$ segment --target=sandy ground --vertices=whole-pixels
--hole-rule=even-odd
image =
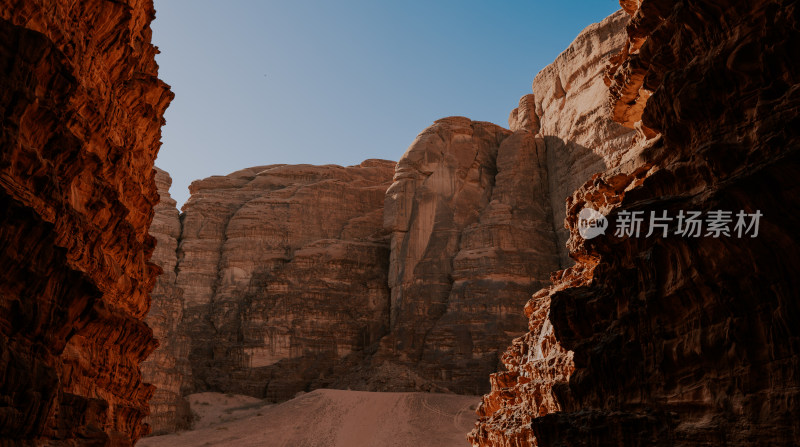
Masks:
[[[480,397],[425,393],[386,393],[338,390],[316,390],[280,404],[266,404],[254,398],[213,393],[203,393],[189,396],[192,409],[200,418],[195,424],[194,430],[139,440],[136,447],[188,447],[192,446],[275,447],[433,447],[468,446],[466,435],[472,428],[477,417],[474,412]]]

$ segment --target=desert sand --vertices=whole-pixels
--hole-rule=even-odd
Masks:
[[[369,447],[412,446],[416,447],[467,446],[466,434],[472,427],[476,418],[474,411],[480,399],[476,396],[424,393],[395,393],[334,390],[323,389],[301,395],[281,404],[269,404],[251,397],[213,393],[204,393],[188,396],[192,409],[198,416],[193,430],[142,439],[136,445],[140,447],[247,446],[272,447]]]

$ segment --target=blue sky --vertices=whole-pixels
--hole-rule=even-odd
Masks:
[[[407,1],[361,0],[266,0],[155,0],[157,18],[153,23],[153,43],[159,47],[160,78],[171,85],[176,96],[168,110],[157,164],[173,176],[172,195],[180,205],[188,198],[188,185],[194,180],[257,165],[280,163],[297,163],[353,165],[367,158],[399,159],[418,133],[440,117],[459,115],[507,126],[508,113],[515,107],[520,96],[530,92],[534,75],[562,52],[583,28],[604,18],[619,8],[615,0],[570,1],[450,0]]]

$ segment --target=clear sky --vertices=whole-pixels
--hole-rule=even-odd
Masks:
[[[368,158],[399,159],[418,133],[440,117],[459,115],[507,126],[508,113],[515,107],[520,96],[530,93],[533,76],[565,49],[585,26],[599,21],[619,8],[616,0],[419,0],[397,1],[375,0],[155,0],[157,18],[153,23],[153,43],[159,47],[160,78],[169,84],[176,96],[167,111],[161,149],[156,164],[174,177],[171,193],[180,205],[187,199],[190,181],[254,166],[274,163],[357,164]]]

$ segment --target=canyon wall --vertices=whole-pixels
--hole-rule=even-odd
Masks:
[[[152,407],[174,412],[179,378],[184,392],[211,390],[282,400],[309,389],[327,387],[382,391],[438,391],[476,394],[489,391],[488,375],[500,367],[500,351],[529,328],[520,310],[534,292],[549,284],[550,274],[565,265],[567,233],[555,223],[563,221],[565,197],[586,178],[617,164],[633,143],[634,131],[610,120],[603,72],[609,56],[622,48],[628,16],[620,12],[586,29],[560,57],[533,80],[534,93],[523,96],[509,118],[509,129],[460,117],[443,118],[421,133],[397,163],[369,161],[359,167],[265,166],[195,182],[184,211],[177,253],[164,253],[163,263],[170,286],[182,291],[163,297],[160,283],[154,296],[174,310],[152,317],[159,335],[164,321],[173,333],[165,333],[164,363],[190,366],[173,377],[175,370],[159,372],[165,391],[155,397]],[[163,428],[174,429],[180,423],[171,412]]]
[[[391,258],[388,278],[392,293],[390,335],[383,340],[376,358],[402,364],[439,388],[461,393],[477,394],[487,389],[487,375],[497,367],[499,349],[511,338],[525,332],[525,321],[516,311],[534,291],[539,289],[559,265],[550,207],[544,141],[525,128],[514,133],[493,124],[453,117],[440,120],[420,134],[397,164],[394,182],[387,192],[384,220],[386,229],[391,232]]]
[[[611,56],[619,52],[626,42],[625,27],[630,18],[622,11],[618,11],[600,22],[587,26],[555,60],[536,75],[532,83],[532,93],[523,97],[518,108],[511,112],[509,124],[525,115],[525,110],[536,116],[530,120],[538,125],[538,134],[543,138],[546,147],[549,188],[561,267],[565,268],[573,265],[566,244],[569,234],[563,224],[565,217],[565,200],[592,175],[618,165],[633,145],[636,132],[612,120],[608,104],[608,90],[604,82],[604,71]]]
[[[176,277],[178,239],[181,234],[181,224],[175,200],[170,197],[169,190],[172,180],[168,173],[156,167],[156,175],[155,180],[160,199],[154,210],[155,214],[150,229],[150,234],[154,236],[157,242],[152,258],[153,262],[161,268],[163,272],[158,278],[151,294],[151,307],[144,321],[152,328],[154,336],[159,340],[159,346],[142,365],[142,373],[144,380],[156,387],[154,394],[150,401],[150,414],[146,420],[151,427],[153,434],[172,432],[189,428],[191,424],[191,414],[188,403],[183,397],[184,384],[191,375],[191,368],[188,362],[190,343],[189,337],[178,329],[182,321],[184,306],[183,290],[175,285]]]
[[[154,387],[142,382],[139,365],[156,346],[152,332],[142,321],[149,307],[149,293],[160,270],[149,262],[156,241],[147,233],[158,197],[154,180],[153,161],[158,151],[163,114],[172,96],[167,85],[158,80],[149,24],[155,16],[151,1],[5,1],[0,2],[0,127],[0,270],[0,428],[3,445],[130,445],[149,430],[143,422]]]
[[[779,1],[730,2],[621,1],[631,20],[624,50],[612,58],[607,74],[614,120],[637,131],[640,140],[619,165],[591,178],[570,197],[566,211],[570,254],[577,265],[553,275],[554,285],[536,294],[526,308],[532,332],[515,342],[504,358],[511,372],[494,375],[492,393],[485,397],[471,441],[478,446],[615,446],[798,445],[800,346],[800,259],[797,255],[799,148],[800,70],[795,56],[800,46],[800,22],[797,2]],[[669,222],[668,235],[658,232],[648,237],[609,233],[587,241],[578,234],[578,212],[587,206],[603,212],[614,227],[624,212],[677,216],[680,211],[731,211],[730,235],[677,236],[678,221]],[[734,226],[739,212],[762,215],[757,233],[738,235]],[[529,381],[543,378],[549,392],[527,387]],[[541,358],[549,352],[557,369],[542,368]]]
[[[278,165],[257,167],[194,182],[181,219],[182,230],[177,251],[177,265],[174,286],[183,291],[184,311],[177,330],[190,339],[188,359],[192,371],[186,388],[191,391],[213,390],[283,400],[308,389],[311,382],[319,379],[347,354],[368,348],[388,331],[389,291],[386,282],[389,242],[381,229],[383,197],[394,170],[394,161],[368,160],[357,166]]]

